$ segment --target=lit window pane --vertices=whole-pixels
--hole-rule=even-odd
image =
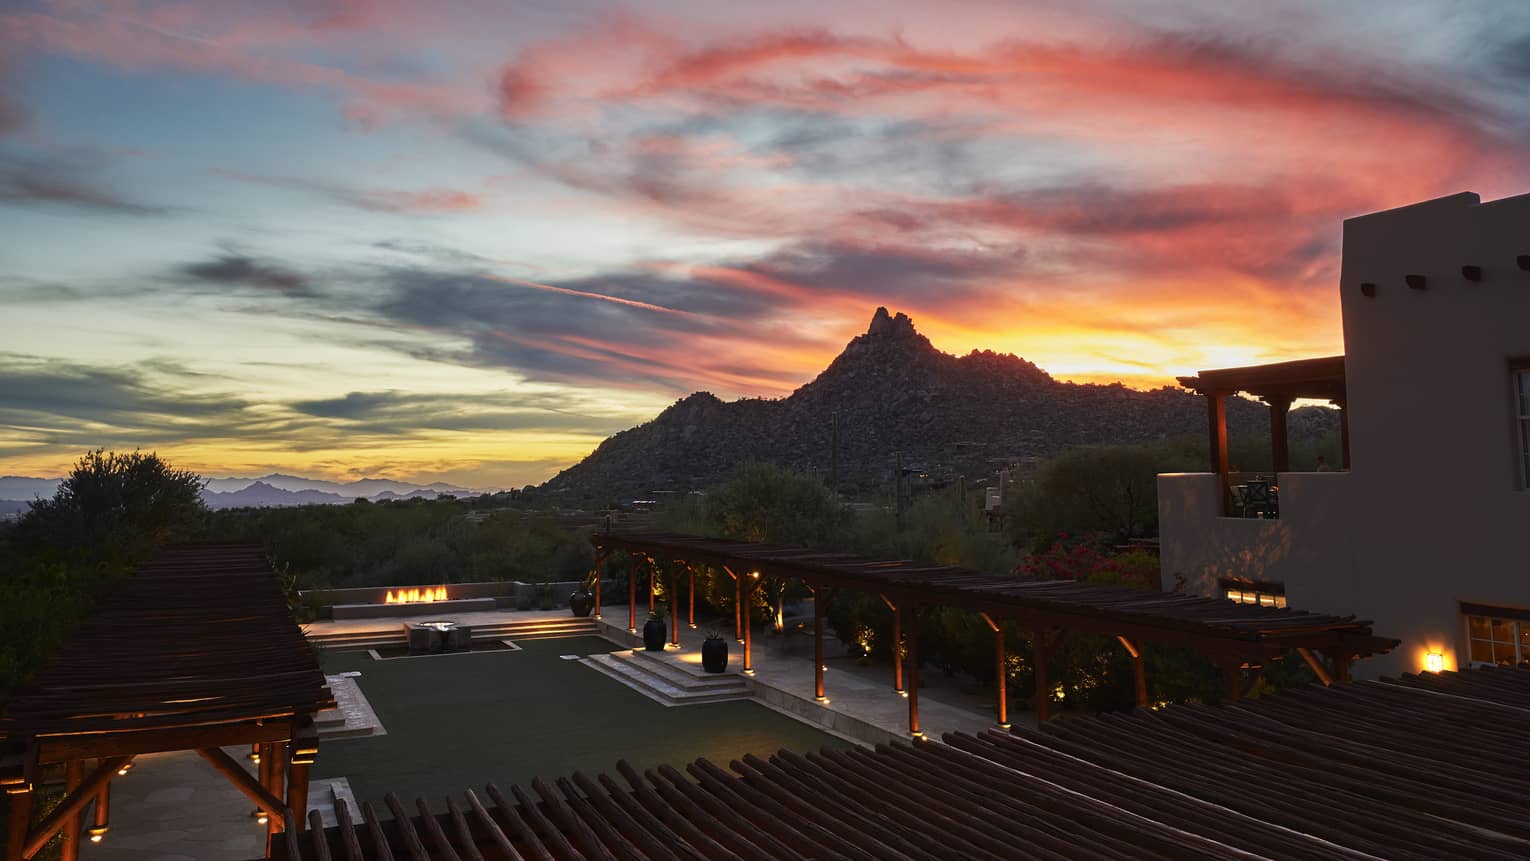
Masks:
[[[1493,660],[1492,655],[1492,646],[1489,641],[1475,639],[1471,641],[1471,659],[1475,662],[1490,662]]]
[[[1494,662],[1503,665],[1514,665],[1517,660],[1515,644],[1511,643],[1499,643],[1495,642],[1493,645]]]
[[[1514,626],[1511,621],[1499,619],[1492,619],[1492,638],[1495,642],[1502,643],[1513,643],[1515,639],[1514,632]]]
[[[1259,605],[1265,607],[1273,607],[1275,604],[1273,595],[1259,593]]]
[[[1520,623],[1518,627],[1520,645],[1523,652],[1530,656],[1530,623]]]
[[[1476,616],[1469,616],[1468,620],[1470,636],[1474,638],[1487,639],[1490,637],[1490,626],[1489,621],[1486,617]]]
[[[1287,599],[1285,595],[1280,595],[1275,597],[1275,606],[1279,608],[1287,608]]]
[[[1228,590],[1226,593],[1226,599],[1236,602],[1240,602],[1242,595],[1241,591],[1235,590]]]

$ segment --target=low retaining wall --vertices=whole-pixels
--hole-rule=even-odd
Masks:
[[[437,608],[428,612],[463,612],[500,609],[528,609],[525,604],[536,601],[544,596],[558,607],[566,607],[569,596],[583,585],[583,580],[536,583],[517,581],[487,581],[463,583],[399,585],[311,590],[301,590],[299,596],[304,605],[309,606],[316,601],[321,602],[317,611],[320,618],[340,619],[385,616],[408,616],[421,614],[412,610],[380,612],[358,612],[355,607]],[[389,605],[385,603],[387,593],[417,588],[436,587],[444,584],[449,597],[447,601]],[[455,606],[464,601],[486,601],[490,603],[469,608]]]

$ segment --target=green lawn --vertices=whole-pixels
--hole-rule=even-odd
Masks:
[[[559,660],[562,654],[587,655],[616,648],[607,640],[590,637],[525,642],[522,650],[374,662],[365,652],[328,652],[323,661],[325,672],[361,671],[358,681],[388,733],[380,737],[322,741],[314,777],[347,777],[359,801],[371,801],[381,808],[383,794],[392,790],[408,803],[416,796],[426,797],[443,812],[445,795],[480,789],[491,780],[506,790],[511,783],[528,784],[533,777],[556,778],[576,771],[613,773],[616,761],[624,759],[639,769],[666,763],[679,767],[703,755],[726,769],[729,760],[750,752],[765,755],[782,748],[801,751],[848,744],[753,702],[739,701],[667,708],[578,662]]]

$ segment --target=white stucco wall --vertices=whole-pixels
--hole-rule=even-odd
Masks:
[[[1161,476],[1159,490],[1165,588],[1174,588],[1178,574],[1186,577],[1186,589],[1211,595],[1219,575],[1284,581],[1291,607],[1371,618],[1378,634],[1403,638],[1403,646],[1391,656],[1358,663],[1360,677],[1421,669],[1426,651],[1442,650],[1449,668],[1468,655],[1458,601],[1530,608],[1530,495],[1520,484],[1508,361],[1530,356],[1530,273],[1517,269],[1516,256],[1530,253],[1530,194],[1482,205],[1469,193],[1346,221],[1340,295],[1343,314],[1352,466],[1348,473],[1289,473],[1280,475],[1281,520],[1247,521],[1215,517],[1215,479],[1209,475]],[[1483,267],[1483,281],[1469,283],[1460,272],[1465,263]],[[1408,273],[1426,276],[1426,290],[1410,289],[1403,280]],[[1362,282],[1376,284],[1374,299],[1361,294]]]

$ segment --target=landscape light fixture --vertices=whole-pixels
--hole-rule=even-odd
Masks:
[[[1433,673],[1441,673],[1444,669],[1444,658],[1443,653],[1432,651],[1427,653],[1425,661],[1426,671]]]

